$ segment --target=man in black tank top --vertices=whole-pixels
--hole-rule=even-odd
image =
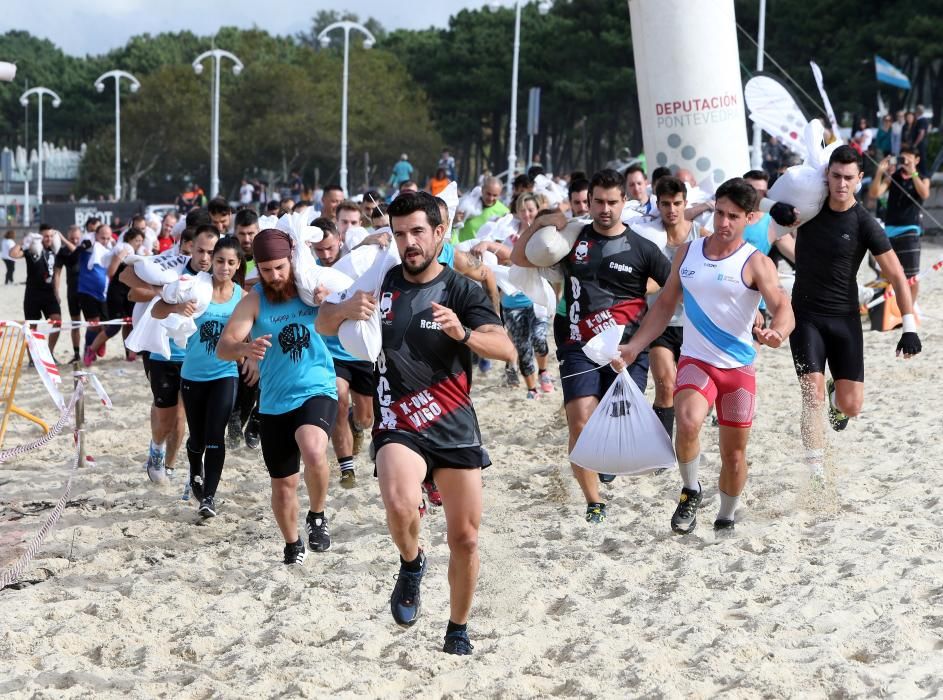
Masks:
[[[466,627],[479,569],[477,542],[482,492],[481,469],[491,464],[483,446],[471,398],[472,354],[497,360],[516,362],[514,349],[488,297],[479,286],[438,261],[445,229],[436,200],[426,192],[397,196],[388,211],[402,263],[389,270],[381,286],[379,299],[359,291],[338,304],[322,304],[316,328],[322,335],[336,335],[344,319],[367,320],[379,309],[383,345],[378,360],[372,449],[389,528],[400,555],[400,570],[391,599],[391,610],[396,623],[409,627],[417,621],[420,605],[420,585],[427,561],[419,544],[419,489],[424,480],[433,477],[439,488],[445,513],[449,548],[450,616],[443,651],[461,655],[472,653]]]
[[[586,342],[606,329],[616,325],[624,325],[623,344],[634,334],[647,310],[646,296],[648,279],[653,279],[658,286],[664,286],[672,266],[655,244],[643,238],[621,222],[621,215],[626,199],[624,178],[615,170],[603,170],[594,175],[590,184],[590,213],[594,222],[581,230],[569,254],[559,262],[564,275],[563,295],[566,307],[566,338],[557,351],[569,432],[569,449],[573,448],[584,427],[617,375],[609,366],[599,368],[582,350]],[[570,465],[587,502],[586,521],[598,524],[606,519],[606,505],[600,498],[599,480],[612,481],[604,475],[597,475],[576,465]],[[569,222],[561,212],[538,217],[520,236],[512,253],[512,263],[524,267],[536,267],[526,259],[525,250],[530,238],[538,229],[552,225],[561,230]],[[628,369],[630,376],[643,391],[647,383],[648,351],[640,354]]]
[[[896,354],[909,358],[921,352],[921,343],[917,334],[910,291],[901,265],[882,228],[855,198],[855,190],[862,178],[859,156],[850,146],[841,146],[831,154],[827,171],[829,196],[819,214],[798,228],[796,239],[796,279],[791,297],[797,325],[789,341],[802,393],[801,431],[806,461],[813,478],[822,478],[824,470],[824,427],[821,420],[821,412],[827,396],[829,403],[829,420],[834,430],[844,430],[850,417],[860,415],[864,397],[863,337],[860,319],[856,275],[866,251],[872,253],[893,286],[903,318],[903,332]],[[826,363],[832,375],[826,383]]]

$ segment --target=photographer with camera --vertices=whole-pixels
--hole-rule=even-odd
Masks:
[[[930,179],[922,177],[918,170],[920,157],[910,146],[904,145],[896,159],[892,156],[885,157],[879,164],[869,190],[869,195],[874,198],[882,197],[886,192],[887,198],[885,221],[885,231],[911,285],[911,296],[915,302],[918,292],[919,282],[913,279],[920,271],[920,236],[922,232],[920,224],[921,206],[930,194]]]

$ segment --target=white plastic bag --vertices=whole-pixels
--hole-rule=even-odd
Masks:
[[[808,157],[803,164],[790,167],[777,179],[768,192],[766,199],[791,205],[799,211],[799,223],[802,224],[814,218],[820,211],[828,195],[826,172],[829,155],[839,144],[832,144],[827,147],[821,146],[824,130],[820,121],[813,120],[806,126],[803,137]],[[771,224],[778,239],[792,230],[784,227],[772,220]]]
[[[573,219],[561,231],[552,226],[545,227],[535,232],[528,241],[525,250],[525,255],[531,263],[540,267],[551,267],[568,255],[584,226],[591,222],[587,219]]]
[[[570,454],[570,461],[590,471],[609,474],[642,474],[674,466],[675,458],[671,442],[662,424],[627,371],[623,370],[616,378],[588,420]]]
[[[595,363],[601,366],[608,364],[618,355],[618,347],[625,329],[625,325],[616,325],[605,329],[600,333],[589,340],[583,347],[584,354]]]

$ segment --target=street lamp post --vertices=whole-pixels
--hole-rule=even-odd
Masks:
[[[105,88],[105,80],[113,78],[115,82],[115,174],[114,201],[120,201],[122,196],[120,172],[120,82],[122,78],[127,79],[132,93],[136,93],[140,87],[139,81],[130,73],[119,70],[112,70],[98,77],[94,84],[97,91],[101,94]]]
[[[37,86],[26,91],[20,96],[20,103],[24,108],[28,106],[30,96],[36,94],[38,104],[38,168],[37,201],[41,208],[43,201],[43,97],[47,95],[52,99],[52,106],[57,109],[61,103],[61,99],[56,93],[49,89],[41,86]],[[29,225],[29,205],[28,200],[24,212],[24,223]],[[27,182],[29,178],[29,169],[27,164]]]
[[[357,23],[349,21],[340,21],[327,26],[317,37],[322,48],[327,48],[330,44],[329,33],[336,29],[344,29],[344,53],[342,91],[341,159],[340,168],[340,185],[346,197],[348,191],[347,184],[348,169],[347,164],[347,134],[348,100],[349,50],[349,41],[351,29],[364,34],[364,47],[369,50],[375,43],[375,38],[367,28]]]
[[[243,63],[232,53],[221,49],[212,49],[201,54],[193,61],[192,65],[196,74],[200,75],[203,71],[203,62],[207,57],[212,57],[214,61],[214,74],[212,112],[211,141],[211,170],[210,197],[217,197],[219,190],[219,127],[221,62],[225,58],[233,61],[233,74],[237,76],[241,73],[244,67]]]
[[[758,73],[764,70],[765,30],[766,0],[760,0],[759,11],[758,39],[756,69]],[[752,167],[755,169],[760,169],[762,165],[762,130],[760,126],[754,123],[753,130],[752,161]]]
[[[508,146],[507,197],[511,198],[513,191],[513,181],[515,176],[517,156],[516,151],[517,111],[518,78],[519,68],[520,38],[522,6],[526,0],[515,0],[515,20],[512,67],[511,96]],[[541,14],[546,14],[553,4],[548,0],[541,0],[538,4],[538,9]]]

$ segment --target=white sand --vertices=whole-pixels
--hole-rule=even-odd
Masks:
[[[921,306],[931,315],[921,330],[926,353],[907,363],[892,356],[899,333],[866,333],[867,395],[864,415],[841,434],[830,434],[829,484],[816,492],[806,486],[798,432],[799,396],[788,349],[762,351],[758,371],[760,406],[749,451],[752,471],[732,537],[716,538],[710,527],[717,505],[717,431],[704,428],[706,503],[700,528],[684,539],[670,534],[669,521],[680,482],[675,473],[618,480],[609,488],[610,517],[601,528],[584,524],[580,494],[565,461],[565,428],[557,413],[558,399],[529,403],[490,377],[476,384],[475,402],[494,466],[487,470],[480,584],[470,627],[476,656],[459,660],[439,652],[447,618],[447,550],[441,510],[424,518],[422,539],[429,558],[420,624],[405,632],[392,623],[388,600],[398,563],[365,454],[356,460],[361,481],[349,492],[332,485],[328,504],[335,547],[298,568],[283,567],[280,538],[268,504],[269,484],[258,454],[241,449],[227,457],[217,518],[200,524],[193,505],[181,501],[185,456],[173,487],[154,487],[143,474],[150,395],[140,364],[125,363],[114,340],[107,359],[95,365],[116,403],[114,412],[88,404],[88,450],[98,458],[97,467],[82,469],[63,517],[23,578],[36,584],[0,592],[0,696],[21,697],[424,697],[707,697],[864,696],[931,697],[943,694],[943,559],[938,514],[943,453],[937,404],[943,367],[943,284],[934,276],[926,284]],[[73,444],[65,435],[46,448],[0,467],[0,570],[17,558],[63,489]],[[27,373],[17,397],[20,405],[51,419],[57,414],[35,375]],[[0,318],[19,318],[23,287],[0,287]],[[6,447],[35,437],[34,427],[14,417]],[[941,248],[926,246],[925,261],[939,257]],[[58,355],[65,359],[71,347],[63,337]]]

